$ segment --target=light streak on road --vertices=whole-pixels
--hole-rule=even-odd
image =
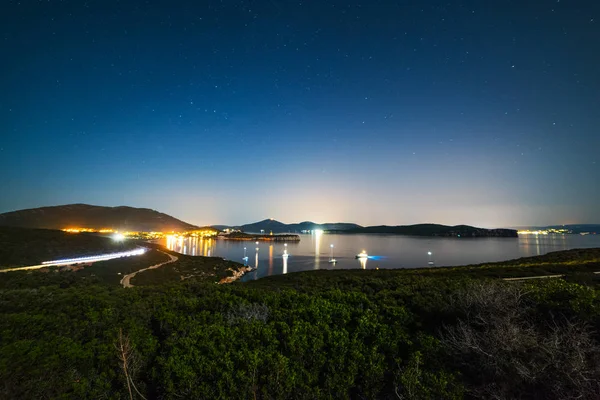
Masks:
[[[42,262],[43,265],[57,266],[60,265],[66,265],[74,263],[81,263],[94,262],[98,261],[111,259],[115,258],[126,257],[136,255],[140,255],[144,253],[146,249],[145,248],[141,248],[132,251],[116,253],[111,253],[104,255],[91,256],[59,260]]]
[[[53,266],[61,266],[82,263],[90,263],[109,260],[118,258],[134,256],[144,254],[147,249],[145,248],[138,248],[138,249],[125,252],[114,253],[92,256],[74,258],[42,262],[42,264],[38,265],[5,269],[0,269],[0,272],[4,272],[24,270],[30,270]]]

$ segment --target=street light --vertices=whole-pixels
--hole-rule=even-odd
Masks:
[[[122,233],[115,233],[113,236],[113,240],[117,241],[118,242],[122,241],[126,238],[125,237]]]

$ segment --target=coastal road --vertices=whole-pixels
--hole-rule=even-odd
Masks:
[[[523,280],[538,279],[557,278],[561,278],[566,276],[566,274],[559,274],[557,275],[551,275],[531,276],[522,277],[506,278],[502,278],[503,280],[508,281],[516,281]],[[593,272],[593,274],[600,274],[600,271],[596,271],[598,272]]]
[[[125,252],[111,253],[101,255],[82,257],[42,262],[44,263],[38,265],[1,269],[0,272],[22,271],[29,270],[34,270],[48,267],[72,265],[82,263],[92,263],[101,261],[105,261],[117,258],[126,257],[144,254],[147,249],[145,248],[141,248],[134,250]]]
[[[130,282],[131,278],[132,278],[139,273],[143,272],[147,270],[155,269],[170,263],[172,263],[178,260],[178,257],[161,251],[160,252],[169,256],[170,260],[145,268],[129,274],[125,275],[120,282],[123,286],[124,288],[128,288],[133,286]]]

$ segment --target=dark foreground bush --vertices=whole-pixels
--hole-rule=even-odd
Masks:
[[[64,285],[51,281],[33,279],[33,274],[0,286],[0,398],[15,399],[73,398],[148,399],[388,399],[531,398],[543,399],[598,398],[598,302],[596,289],[558,280],[523,284],[451,277],[398,275],[384,280],[375,275],[355,275],[350,279],[324,278],[307,286],[302,274],[285,289],[266,280],[259,285],[222,285],[185,282],[168,286],[123,288],[85,281]]]
[[[595,333],[589,324],[577,318],[570,318],[559,312],[546,314],[540,313],[531,295],[537,287],[495,282],[477,282],[469,285],[452,296],[449,308],[458,315],[457,323],[442,329],[442,342],[448,351],[451,362],[464,376],[471,396],[479,398],[511,399],[520,398],[563,399],[591,399],[600,396],[600,350]]]

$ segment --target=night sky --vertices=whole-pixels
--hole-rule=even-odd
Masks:
[[[354,222],[362,224],[463,223],[487,227],[600,222],[600,2],[596,0],[444,1],[223,1],[3,0],[0,13],[0,130],[0,212],[33,207],[73,203],[150,207],[196,224],[242,224],[270,217],[283,221]]]

